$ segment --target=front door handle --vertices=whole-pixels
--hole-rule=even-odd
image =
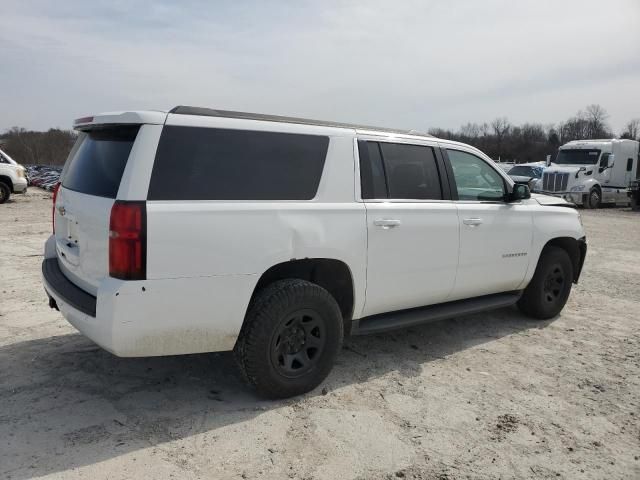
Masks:
[[[462,220],[465,225],[472,226],[478,226],[482,224],[483,222],[484,221],[480,218],[467,218]]]
[[[400,220],[392,219],[378,219],[374,220],[374,225],[377,226],[381,227],[384,229],[388,229],[396,227],[401,225],[401,224]]]

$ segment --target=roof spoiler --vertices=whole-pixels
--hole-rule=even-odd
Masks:
[[[92,116],[86,116],[75,119],[72,127],[77,130],[84,130],[89,129],[97,125],[110,124],[118,125],[137,124],[148,124],[163,125],[166,119],[167,112],[157,111],[132,111],[128,112],[111,112],[103,113]]]

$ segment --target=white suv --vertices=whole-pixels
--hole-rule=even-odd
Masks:
[[[74,127],[81,132],[62,173],[62,183],[54,198],[54,234],[46,241],[42,275],[52,308],[58,308],[71,324],[104,348],[120,356],[151,356],[234,350],[246,379],[265,397],[289,397],[315,388],[329,373],[345,336],[373,333],[515,304],[527,315],[544,320],[560,313],[581,270],[586,252],[585,236],[578,212],[562,199],[530,195],[526,185],[517,185],[483,153],[468,145],[399,131],[301,119],[178,106],[169,112],[109,113],[77,120]]]
[[[9,198],[12,193],[25,193],[27,190],[27,181],[25,168],[16,162],[7,154],[0,149],[0,204],[5,203]]]

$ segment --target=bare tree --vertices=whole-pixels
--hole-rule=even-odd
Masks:
[[[494,120],[491,124],[497,141],[497,154],[500,158],[503,154],[502,150],[504,137],[508,134],[511,127],[510,123],[506,117],[499,117]]]
[[[607,120],[609,116],[605,109],[599,105],[595,104],[592,104],[588,106],[587,105],[584,116],[587,122],[588,134],[588,138],[599,138],[612,136],[609,128],[607,124]]]
[[[505,117],[498,117],[494,121],[490,123],[497,138],[503,138],[508,132],[511,126],[507,118]]]
[[[481,128],[479,124],[473,123],[467,123],[460,128],[460,134],[466,137],[473,138],[478,138],[481,134]]]
[[[23,128],[14,127],[2,134],[3,149],[17,161],[24,164],[38,164],[59,165],[63,164],[78,134],[73,131],[54,129],[44,132],[29,131]]]
[[[621,138],[636,140],[640,140],[640,118],[636,118],[631,120],[625,125],[625,129],[621,135]]]

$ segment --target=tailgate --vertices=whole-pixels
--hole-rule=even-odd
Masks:
[[[102,126],[98,129],[81,133],[72,151],[62,174],[62,184],[58,192],[54,213],[56,249],[60,267],[64,274],[74,283],[84,290],[95,295],[102,280],[109,275],[108,260],[109,230],[110,212],[118,192],[123,173],[140,126]]]

